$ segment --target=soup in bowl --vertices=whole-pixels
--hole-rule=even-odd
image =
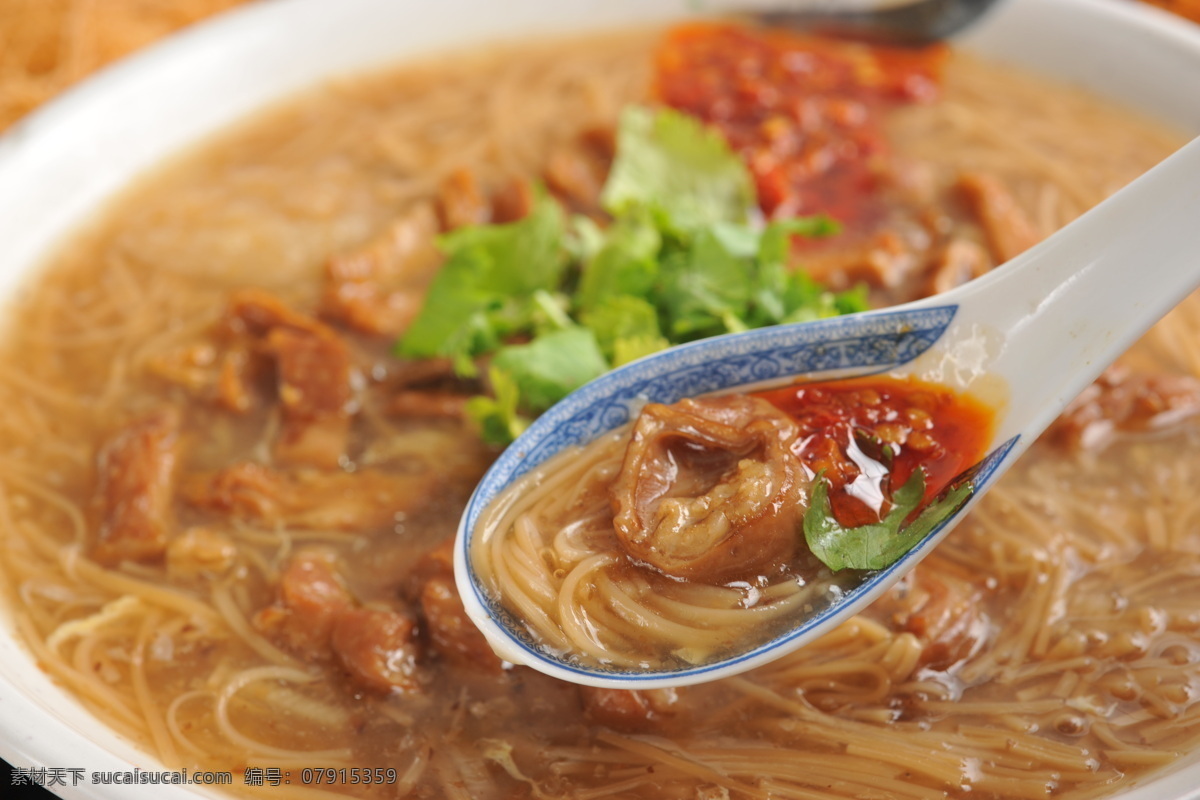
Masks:
[[[438,797],[1188,797],[1196,781],[1197,571],[1196,462],[1200,310],[1189,300],[1088,391],[910,580],[826,639],[745,676],[677,691],[582,690],[500,661],[466,619],[451,574],[448,546],[467,496],[506,438],[573,384],[639,353],[726,329],[889,304],[943,290],[1002,264],[1163,158],[1200,127],[1200,110],[1182,78],[1200,66],[1200,36],[1179,22],[1119,4],[1012,0],[960,45],[903,54],[714,21],[679,23],[676,3],[563,7],[559,4],[448,4],[416,11],[381,1],[331,4],[300,0],[245,9],[127,63],[20,126],[6,142],[0,191],[8,282],[0,516],[9,634],[3,641],[5,754],[16,763],[87,770],[64,794],[129,796],[104,773],[188,769],[183,796],[227,773],[222,792]],[[852,439],[858,447],[920,448],[923,409]],[[1115,40],[1145,60],[1114,73],[1100,52]],[[531,563],[554,573],[553,542],[531,548]]]

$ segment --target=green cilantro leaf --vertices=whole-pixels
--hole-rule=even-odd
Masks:
[[[521,431],[527,420],[613,365],[623,364],[680,342],[766,325],[849,313],[866,308],[865,289],[833,294],[790,265],[792,236],[818,237],[835,232],[838,226],[825,216],[778,221],[764,227],[750,223],[755,191],[748,171],[718,132],[675,110],[631,107],[622,115],[617,136],[617,153],[600,200],[613,217],[609,225],[578,215],[567,221],[557,201],[540,191],[528,216],[514,223],[462,227],[439,238],[446,260],[428,291],[422,310],[395,348],[405,358],[450,357],[459,375],[475,376],[477,358],[492,353],[491,396],[472,399],[467,410],[490,442],[504,443]]]
[[[575,389],[607,372],[609,367],[591,330],[578,326],[545,333],[528,343],[504,346],[497,350],[492,360],[492,367],[507,374],[518,388],[523,408],[534,413],[544,411]]]
[[[758,252],[758,276],[749,323],[754,326],[807,321],[860,311],[868,309],[865,285],[840,293],[830,292],[814,280],[804,270],[789,268],[792,237],[798,235],[808,238],[817,238],[836,234],[841,227],[829,217],[819,215],[773,222],[762,232]]]
[[[545,195],[538,198],[530,214],[520,221],[501,225],[468,226],[444,235],[438,242],[447,259],[432,283],[421,311],[397,345],[397,355],[409,358],[448,356],[454,358],[461,374],[473,374],[470,358],[493,349],[519,326],[513,320],[523,321],[521,304],[539,290],[548,292],[557,289],[565,270],[563,214],[557,202]]]
[[[617,153],[601,197],[604,208],[617,218],[638,207],[649,210],[658,228],[683,239],[717,222],[744,222],[754,202],[755,193],[749,172],[718,131],[687,115],[673,110],[630,106],[621,115],[617,136]]]
[[[607,231],[591,218],[577,213],[569,219],[565,232],[564,245],[569,259],[578,263],[588,263],[604,245],[608,235]]]
[[[812,216],[772,221],[762,232],[757,250],[759,261],[764,264],[777,264],[785,267],[790,261],[792,236],[800,236],[810,239],[822,238],[838,234],[841,228],[837,221],[825,215]]]
[[[467,402],[466,409],[467,417],[476,424],[484,441],[489,444],[506,445],[520,435],[530,423],[528,419],[518,413],[519,401],[519,390],[513,378],[502,370],[492,367],[489,371],[489,378],[492,389],[492,396],[480,395],[472,397]]]
[[[828,497],[828,481],[820,474],[815,482],[810,506],[803,520],[804,535],[812,553],[832,570],[853,569],[879,570],[888,567],[908,552],[944,520],[960,508],[973,492],[971,482],[964,482],[954,487],[925,508],[910,525],[903,526],[904,521],[919,505],[924,495],[925,482],[923,469],[918,469],[892,497],[893,507],[880,522],[851,528],[843,528],[833,515]]]
[[[658,299],[664,317],[666,332],[673,342],[687,341],[730,331],[744,330],[747,326],[743,320],[754,291],[754,269],[752,253],[747,254],[746,239],[740,231],[730,226],[715,226],[698,231],[689,247],[676,250],[663,260],[662,281]]]
[[[559,203],[543,192],[536,197],[532,208],[527,216],[512,223],[466,226],[440,236],[439,245],[451,262],[460,254],[470,253],[486,263],[487,267],[481,277],[481,289],[503,295],[529,294],[539,289],[549,290],[557,287],[565,266],[564,252],[565,220]]]
[[[618,218],[604,234],[604,238],[592,257],[585,262],[575,296],[576,306],[585,312],[612,297],[623,296],[646,297],[657,283],[659,270],[658,257],[662,244],[661,235],[645,214],[635,210],[631,214]]]
[[[629,294],[621,294],[607,297],[581,315],[582,321],[594,333],[602,351],[614,367],[668,347],[671,343],[661,335],[657,309],[648,300]]]

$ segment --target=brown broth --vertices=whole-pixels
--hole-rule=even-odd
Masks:
[[[648,700],[628,713],[526,669],[489,670],[430,656],[422,662],[419,691],[384,694],[357,687],[335,662],[298,659],[264,647],[250,620],[273,600],[278,573],[295,550],[315,543],[337,553],[349,588],[364,604],[406,605],[423,584],[421,557],[453,534],[465,496],[494,454],[454,421],[420,424],[388,416],[380,395],[402,369],[387,354],[387,341],[350,338],[368,390],[354,425],[348,469],[441,475],[409,513],[363,532],[298,529],[243,520],[220,523],[238,553],[223,573],[179,576],[160,563],[100,568],[87,559],[99,444],[125,422],[165,403],[186,406],[184,471],[201,472],[268,452],[274,417],[266,409],[238,417],[213,411],[151,374],[154,359],[205,337],[236,287],[265,286],[298,308],[313,308],[324,259],[366,239],[460,165],[493,182],[512,170],[535,174],[547,149],[590,126],[611,123],[621,105],[643,95],[654,34],[636,34],[481,55],[344,83],[256,119],[135,188],[57,257],[14,311],[0,362],[0,469],[3,563],[12,611],[40,664],[113,728],[172,767],[242,770],[273,766],[299,791],[306,767],[394,767],[396,784],[327,787],[363,797],[507,798],[541,796],[664,798],[802,796],[1090,797],[1116,790],[1197,747],[1200,713],[1192,688],[1200,678],[1200,538],[1194,488],[1200,479],[1196,428],[1121,443],[1095,457],[1037,447],[921,569],[911,585],[812,647],[741,678]],[[890,123],[893,145],[917,181],[943,187],[963,168],[986,168],[1004,182],[1044,233],[1057,227],[1168,153],[1179,138],[1085,96],[954,56],[941,103],[905,110]],[[1135,358],[1158,369],[1200,374],[1198,309],[1194,300],[1142,343]],[[214,515],[180,503],[178,525],[214,524]],[[55,638],[73,620],[93,620],[85,631]],[[235,690],[237,679],[265,675]]]

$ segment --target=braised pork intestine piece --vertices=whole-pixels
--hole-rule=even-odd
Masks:
[[[278,398],[281,415],[281,428],[274,447],[274,455],[279,462],[332,469],[338,467],[345,455],[350,428],[353,378],[350,352],[346,344],[336,336],[326,336],[285,328],[275,328],[266,337],[266,347],[275,359]]]
[[[259,612],[254,619],[255,626],[290,651],[311,659],[326,657],[338,617],[356,606],[356,601],[345,581],[336,553],[332,549],[312,547],[297,551],[282,568],[276,587],[276,601]]]
[[[807,502],[808,480],[789,447],[799,431],[794,421],[763,399],[747,396],[682,401],[673,405],[648,404],[638,417],[620,470],[610,489],[616,536],[629,556],[672,576],[714,582],[756,575],[789,560],[796,550],[797,526]]]
[[[330,640],[332,652],[352,680],[359,685],[379,692],[414,691],[420,687],[418,662],[422,653],[417,638],[416,620],[409,614],[388,608],[364,608],[347,609],[338,615]]]

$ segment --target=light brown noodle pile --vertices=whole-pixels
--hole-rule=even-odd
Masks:
[[[1195,432],[1126,444],[1095,458],[1070,459],[1035,449],[922,569],[936,578],[986,580],[993,637],[951,675],[920,669],[921,641],[862,616],[815,645],[764,669],[686,695],[693,712],[676,734],[636,735],[582,725],[570,689],[532,676],[507,676],[524,690],[511,696],[457,674],[462,686],[432,699],[361,697],[349,705],[326,674],[278,649],[250,624],[286,556],[306,540],[328,542],[363,571],[353,578],[367,585],[432,543],[395,536],[365,545],[331,532],[233,526],[239,550],[234,570],[214,580],[176,580],[155,565],[105,570],[83,556],[96,439],[151,401],[125,387],[144,380],[148,362],[195,337],[215,317],[232,285],[266,284],[303,303],[324,256],[362,240],[464,161],[489,182],[510,170],[534,171],[550,144],[592,124],[611,121],[622,103],[641,96],[650,40],[644,36],[539,47],[335,87],[252,126],[131,195],[112,218],[66,251],[13,320],[0,365],[0,579],[21,633],[41,665],[110,725],[172,766],[217,768],[370,765],[397,768],[396,797],[417,789],[448,798],[510,797],[514,782],[531,781],[537,797],[941,798],[969,793],[973,798],[1096,797],[1198,746],[1200,718],[1189,687],[1200,678],[1200,623],[1191,600],[1200,589],[1200,450]],[[897,123],[903,153],[994,171],[1009,180],[1044,229],[1053,229],[1166,154],[1178,140],[1071,94],[1054,95],[1025,79],[956,59],[944,111],[914,110]],[[1150,334],[1141,357],[1200,375],[1200,309],[1194,301]],[[377,439],[410,448],[432,466],[463,445],[431,433],[408,433],[369,413]],[[199,453],[265,446],[270,433],[239,446],[246,432],[215,416]],[[294,784],[266,789],[274,797],[333,797],[333,791]]]

